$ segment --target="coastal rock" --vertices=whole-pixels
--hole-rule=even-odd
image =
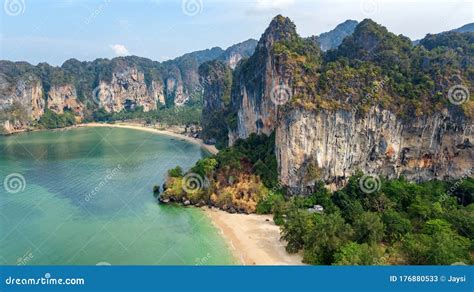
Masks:
[[[148,93],[151,98],[151,99],[156,101],[161,105],[165,105],[166,103],[166,101],[164,93],[164,87],[162,83],[162,82],[154,80],[151,82],[151,86]]]
[[[72,111],[78,115],[82,115],[83,111],[83,107],[82,103],[78,100],[76,90],[74,86],[70,85],[65,85],[61,86],[53,86],[48,92],[47,104],[48,108],[56,113],[60,114],[64,113],[64,110],[68,110]]]
[[[219,59],[221,60],[232,69],[236,69],[235,68],[241,59],[251,56],[255,50],[255,48],[257,45],[257,41],[253,39],[249,39],[249,40],[239,43],[228,48],[225,51]]]
[[[455,146],[474,139],[474,123],[452,113],[446,112],[414,119],[408,122],[401,119],[389,111],[374,107],[361,118],[351,111],[317,111],[293,110],[281,118],[276,129],[276,152],[280,177],[280,181],[295,192],[305,192],[306,187],[311,187],[318,178],[337,188],[343,185],[349,176],[360,170],[366,173],[375,173],[390,178],[397,178],[401,176],[414,181],[424,181],[432,179],[450,179],[462,177],[474,164],[474,153],[468,148],[463,149]]]
[[[60,67],[52,66],[46,63],[41,63],[35,66],[25,62],[0,61],[0,123],[4,124],[7,119],[9,131],[20,131],[26,129],[36,121],[44,114],[46,104],[54,113],[63,113],[65,109],[71,110],[79,117],[91,118],[93,112],[102,108],[108,112],[119,112],[140,107],[146,112],[165,105],[170,106],[183,106],[189,102],[196,102],[200,100],[202,92],[202,87],[199,81],[198,68],[202,63],[213,60],[220,60],[227,65],[235,66],[242,58],[248,57],[253,53],[256,43],[253,39],[231,47],[226,50],[217,47],[212,49],[193,52],[162,63],[134,56],[118,57],[110,60],[106,59],[97,59],[91,62],[82,62],[75,59],[70,59],[63,63]]]
[[[8,134],[23,130],[30,126],[32,122],[36,121],[43,115],[45,107],[45,101],[43,97],[43,89],[39,80],[34,74],[27,74],[23,75],[16,80],[10,80],[0,74],[0,124],[3,132]]]
[[[213,145],[217,143],[222,146],[227,145],[228,131],[227,133],[226,116],[230,100],[230,96],[232,81],[232,71],[226,64],[220,61],[211,61],[202,64],[199,68],[200,80],[204,90],[203,98],[202,121],[202,128],[201,137],[206,144]]]
[[[110,83],[102,81],[99,86],[100,89],[98,93],[100,105],[102,107],[109,112],[119,112],[123,110],[133,110],[138,106],[143,107],[144,112],[156,109],[157,103],[161,97],[162,93],[158,92],[153,92],[153,89],[162,89],[162,87],[150,87],[150,95],[145,82],[144,77],[144,73],[133,67],[122,71],[114,72]]]
[[[264,134],[276,133],[275,147],[280,182],[294,194],[306,194],[312,192],[316,181],[322,180],[333,189],[341,188],[356,171],[393,178],[403,176],[412,181],[423,181],[435,179],[449,180],[464,177],[474,164],[474,155],[472,149],[473,134],[472,103],[468,100],[462,107],[440,102],[434,107],[432,93],[411,100],[397,95],[391,96],[393,89],[385,88],[386,82],[382,75],[368,84],[374,88],[369,94],[365,87],[366,75],[346,80],[347,76],[340,77],[339,81],[325,80],[326,89],[318,88],[320,80],[316,69],[309,74],[307,58],[312,58],[315,69],[324,61],[311,39],[298,38],[293,22],[284,17],[276,16],[259,41],[254,55],[236,67],[234,74],[230,111],[228,119],[229,135],[229,145],[233,145],[238,138],[248,138],[251,133]],[[381,54],[394,53],[386,52],[387,40],[396,40],[402,45],[395,54],[410,59],[405,51],[410,49],[411,43],[408,39],[390,33],[383,27],[370,20],[364,20],[334,53],[328,54],[327,58],[345,57],[370,61],[376,66],[384,66],[391,61],[398,65],[399,59],[380,58]],[[435,89],[446,94],[454,82],[461,82],[463,77],[455,77],[451,83],[440,81]],[[290,44],[303,44],[308,54],[298,54]],[[288,99],[275,101],[275,87],[279,91],[283,90]],[[460,59],[473,57],[458,55]],[[383,101],[390,96],[392,102]],[[359,50],[350,50],[355,45]],[[357,74],[355,70],[348,74]]]
[[[338,25],[331,31],[320,34],[317,38],[317,40],[320,45],[322,51],[326,51],[338,47],[342,42],[344,38],[350,35],[354,32],[355,27],[357,26],[358,22],[354,20],[347,20],[342,23]]]
[[[286,90],[290,88],[293,68],[274,54],[273,48],[275,44],[281,41],[290,40],[297,36],[296,27],[292,21],[280,15],[274,18],[260,39],[253,55],[237,67],[234,74],[233,85],[233,89],[231,95],[231,110],[229,128],[229,145],[233,145],[238,138],[246,139],[251,133],[264,134],[268,135],[275,130],[276,120],[277,108],[281,92],[289,97],[292,93]]]

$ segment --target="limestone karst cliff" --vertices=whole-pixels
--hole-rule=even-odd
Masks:
[[[230,66],[221,61],[216,60],[203,63],[199,68],[199,72],[203,89],[202,127],[201,138],[208,143],[214,143],[219,147],[225,147],[228,143],[228,134],[226,120],[229,104],[230,106],[230,95],[232,83],[232,71]]]
[[[474,105],[468,93],[473,91],[473,55],[472,48],[474,37],[472,33],[429,36],[414,47],[408,38],[394,35],[371,20],[365,20],[358,24],[353,34],[345,38],[339,47],[326,53],[321,52],[316,38],[302,38],[297,35],[295,25],[287,18],[277,15],[262,36],[253,55],[238,65],[234,71],[230,108],[227,119],[230,145],[240,138],[247,138],[251,133],[276,134],[275,147],[280,182],[294,193],[308,193],[319,179],[336,188],[341,187],[357,170],[393,178],[404,176],[413,181],[460,178],[470,173],[474,163],[473,143],[474,139]]]
[[[297,36],[296,31],[296,26],[288,19],[278,15],[272,22],[262,36],[256,47],[255,52],[251,57],[243,62],[236,68],[234,73],[231,97],[231,109],[229,121],[229,141],[231,145],[239,138],[244,138],[248,137],[250,133],[265,134],[270,134],[274,129],[278,100],[282,92],[284,96],[291,81],[293,66],[275,54],[273,50],[276,43],[287,40],[291,40]]]
[[[373,106],[362,117],[349,110],[331,110],[309,111],[296,109],[283,116],[276,127],[276,151],[281,183],[290,187],[293,192],[304,192],[306,188],[311,188],[315,181],[321,179],[334,188],[342,186],[357,170],[390,178],[403,176],[412,181],[424,181],[432,179],[452,179],[466,176],[474,165],[474,153],[473,149],[474,129],[473,123],[454,111],[444,111],[433,115],[418,117],[409,121],[405,121],[392,112]]]
[[[241,59],[252,55],[256,43],[253,39],[230,47],[226,50],[216,47],[211,49],[189,53],[175,59],[161,63],[144,58],[133,56],[110,59],[98,59],[91,62],[83,62],[73,59],[68,60],[60,67],[51,66],[45,63],[41,63],[36,66],[23,62],[0,61],[0,122],[8,125],[8,132],[22,129],[38,120],[47,109],[59,114],[67,110],[72,112],[79,119],[90,116],[92,112],[101,108],[107,112],[118,112],[139,107],[146,111],[153,110],[162,105],[171,106],[181,106],[201,99],[203,91],[199,81],[198,67],[201,63],[212,60],[220,60],[229,66],[235,66]]]

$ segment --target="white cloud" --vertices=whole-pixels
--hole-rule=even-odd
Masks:
[[[124,45],[118,44],[113,44],[115,45],[110,45],[110,47],[114,52],[116,56],[123,56],[128,55],[130,54],[128,50]]]
[[[280,10],[286,8],[287,8],[295,3],[295,0],[257,0],[256,3],[256,8],[260,10]]]

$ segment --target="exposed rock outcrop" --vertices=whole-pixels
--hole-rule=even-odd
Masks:
[[[235,69],[240,60],[247,58],[252,55],[256,47],[258,42],[252,38],[248,40],[237,44],[232,46],[225,50],[221,57],[219,59],[225,62],[231,69]]]
[[[282,95],[292,94],[285,91],[291,87],[292,68],[274,54],[273,47],[276,42],[286,40],[290,40],[296,36],[296,26],[287,18],[280,16],[276,16],[272,21],[270,25],[262,36],[252,57],[242,63],[236,70],[234,75],[232,95],[232,112],[230,117],[229,130],[229,142],[231,146],[238,138],[247,138],[251,133],[264,134],[268,135],[274,130],[276,122],[276,116],[278,101]]]
[[[309,193],[316,181],[321,179],[336,189],[343,186],[349,177],[359,170],[392,178],[403,176],[414,181],[424,181],[434,179],[453,179],[462,177],[474,166],[472,104],[468,95],[466,100],[458,104],[448,101],[448,91],[453,85],[462,84],[461,88],[473,89],[471,79],[466,72],[472,69],[472,56],[466,48],[460,48],[473,40],[471,35],[457,36],[456,48],[445,47],[453,56],[448,66],[442,54],[436,58],[412,46],[409,39],[389,33],[385,28],[370,20],[365,20],[358,25],[353,35],[346,38],[338,49],[322,55],[315,49],[314,40],[299,38],[291,21],[281,16],[276,16],[260,40],[253,56],[236,67],[233,82],[231,110],[228,117],[229,141],[231,145],[239,138],[247,138],[251,133],[264,134],[276,133],[276,152],[280,182],[294,193]],[[429,50],[441,46],[449,40],[450,35],[431,39]],[[417,74],[430,81],[419,87],[420,81]],[[435,70],[442,65],[445,71]],[[418,66],[429,61],[429,66]],[[386,76],[397,73],[397,78]]]
[[[133,67],[120,72],[114,72],[110,83],[102,82],[101,81],[99,94],[100,98],[100,102],[99,106],[104,108],[109,112],[119,112],[123,110],[132,110],[139,106],[143,107],[143,111],[149,111],[157,108],[157,104],[160,100],[160,96],[163,96],[162,92],[153,92],[154,87],[152,85],[149,90],[145,84],[144,73]],[[159,86],[158,89],[162,89]]]
[[[204,92],[203,97],[202,122],[202,127],[201,138],[205,141],[214,141],[219,146],[226,146],[228,142],[228,134],[226,122],[226,117],[230,101],[230,95],[232,83],[232,73],[231,68],[221,61],[211,61],[202,64],[199,69],[199,72]]]
[[[161,105],[165,105],[166,103],[166,101],[164,91],[164,87],[162,81],[157,81],[153,80],[151,84],[151,88],[149,89],[149,93],[148,93],[151,98],[156,101]]]
[[[68,110],[72,111],[78,115],[82,116],[83,111],[83,107],[82,103],[78,100],[76,90],[74,86],[70,85],[66,85],[62,86],[54,86],[49,90],[48,95],[47,104],[49,109],[59,114],[64,113],[64,110]]]
[[[144,58],[133,56],[115,58],[111,60],[105,59],[97,59],[91,62],[81,62],[75,59],[68,60],[60,67],[54,67],[44,63],[34,66],[25,62],[18,62],[0,61],[0,122],[8,120],[11,128],[13,124],[20,129],[24,129],[39,119],[44,113],[46,103],[48,108],[59,115],[66,110],[74,112],[78,118],[90,117],[93,112],[101,108],[108,112],[116,112],[137,108],[141,108],[145,111],[153,110],[162,105],[171,106],[183,106],[190,102],[198,102],[202,95],[202,87],[199,81],[198,67],[202,63],[213,60],[221,60],[225,63],[233,66],[238,63],[240,59],[249,57],[253,53],[255,46],[255,40],[249,40],[231,47],[226,50],[217,47],[212,49],[193,52],[174,59],[161,63]]]
[[[474,125],[457,113],[445,111],[431,116],[425,116],[411,120],[402,120],[390,111],[373,107],[363,116],[358,115],[353,111],[342,110],[334,111],[316,111],[294,110],[282,116],[276,129],[276,152],[279,168],[280,179],[283,185],[289,186],[293,192],[301,193],[312,187],[315,181],[321,179],[336,188],[340,187],[358,170],[368,173],[373,173],[390,178],[405,176],[408,180],[421,181],[433,179],[449,179],[462,177],[474,164],[474,152],[470,143],[474,140]]]
[[[26,129],[30,125],[31,121],[39,119],[43,113],[45,108],[45,101],[43,97],[43,89],[39,80],[32,75],[28,75],[16,80],[16,82],[9,82],[6,77],[2,77],[0,101],[0,124],[2,125],[0,131],[8,134]]]

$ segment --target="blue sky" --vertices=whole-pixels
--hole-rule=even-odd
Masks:
[[[365,18],[371,18],[387,27],[392,32],[405,35],[413,39],[421,38],[427,33],[435,33],[455,28],[474,21],[474,1],[470,0],[323,0],[249,0],[245,1],[203,0],[84,0],[2,0],[0,36],[0,59],[16,61],[24,60],[34,64],[41,62],[59,65],[69,58],[75,58],[81,60],[92,60],[99,57],[110,58],[120,55],[136,55],[160,61],[176,57],[188,52],[218,46],[224,48],[249,38],[258,39],[268,25],[272,17],[279,13],[289,17],[294,21],[301,35],[308,36],[327,31],[347,19],[361,20]]]

